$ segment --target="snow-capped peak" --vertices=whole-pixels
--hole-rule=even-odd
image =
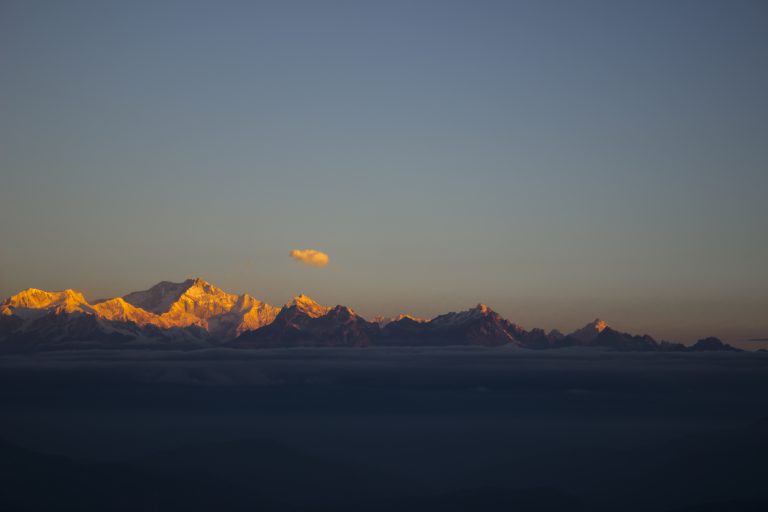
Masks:
[[[190,287],[194,285],[194,280],[190,279],[180,283],[175,283],[167,281],[160,282],[146,290],[134,292],[127,294],[122,297],[125,301],[135,306],[157,314],[161,314],[168,311],[173,303],[177,301]]]
[[[582,342],[589,342],[594,341],[596,337],[608,327],[608,324],[603,320],[598,318],[583,327],[571,333],[570,336]]]
[[[482,318],[495,313],[494,311],[485,304],[480,303],[476,306],[468,310],[441,315],[431,320],[434,325],[446,326],[450,326],[464,323],[465,322]]]
[[[287,308],[294,307],[308,315],[316,318],[324,315],[332,309],[329,307],[322,306],[308,296],[303,293],[294,297],[286,306]]]
[[[29,288],[13,296],[6,300],[2,304],[4,308],[41,310],[39,309],[53,309],[64,312],[72,312],[91,308],[81,292],[70,289],[54,292],[50,292],[34,288]]]
[[[137,307],[156,314],[161,324],[174,327],[182,327],[196,325],[206,329],[213,333],[230,335],[244,329],[254,329],[271,321],[279,310],[246,294],[238,295],[228,293],[197,276],[178,283],[163,281],[144,291],[134,292],[124,296],[125,301]]]
[[[377,316],[373,318],[373,323],[378,323],[382,327],[390,323],[399,321],[407,319],[413,322],[420,323],[425,323],[429,321],[429,320],[418,317],[408,314],[400,314],[393,317],[389,317]]]
[[[168,327],[168,323],[155,314],[136,307],[127,302],[120,297],[116,297],[98,303],[92,306],[98,315],[100,317],[108,320],[126,322],[132,322],[138,325],[144,325],[151,324],[164,327]]]

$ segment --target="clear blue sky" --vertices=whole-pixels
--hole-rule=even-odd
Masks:
[[[1,1],[0,19],[0,296],[28,287],[81,289],[91,298],[123,294],[158,282],[198,275],[232,292],[247,292],[276,305],[303,291],[324,303],[344,303],[367,315],[407,312],[427,316],[484,302],[526,327],[572,329],[600,315],[618,328],[686,341],[711,334],[730,339],[768,336],[768,3],[739,1],[582,2],[440,1],[323,2]],[[332,260],[326,268],[303,267],[287,256],[296,247],[326,251]]]

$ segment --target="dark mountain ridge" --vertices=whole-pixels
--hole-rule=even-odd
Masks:
[[[351,347],[382,346],[512,346],[529,349],[546,349],[570,347],[594,347],[625,351],[739,351],[715,338],[704,338],[690,348],[678,343],[658,342],[648,335],[636,335],[615,330],[598,319],[567,335],[554,330],[548,333],[538,328],[528,330],[506,319],[485,304],[464,311],[447,313],[426,321],[403,315],[391,321],[368,321],[346,306],[324,307],[302,293],[280,309],[246,295],[229,294],[199,278],[177,283],[164,281],[144,291],[130,293],[124,296],[90,303],[77,291],[48,292],[31,288],[0,302],[0,350],[28,350],[75,347],[124,347],[190,348],[210,346],[227,346],[237,348],[260,348],[306,346]]]

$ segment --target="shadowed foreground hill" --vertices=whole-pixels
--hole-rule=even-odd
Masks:
[[[138,465],[165,470],[169,472],[192,470],[245,488],[265,489],[275,500],[296,505],[355,502],[374,497],[415,492],[415,486],[398,476],[386,473],[372,466],[366,467],[338,462],[308,455],[286,446],[273,442],[255,439],[228,442],[188,445],[156,453],[137,461]]]
[[[688,507],[671,510],[667,512],[765,512],[768,508],[768,501],[726,500],[728,501],[719,501]]]
[[[652,481],[637,481],[609,506],[596,502],[586,505],[583,499],[554,488],[537,488],[519,489],[499,487],[484,487],[433,494],[413,495],[398,487],[399,483],[383,474],[376,475],[364,470],[353,476],[346,468],[305,457],[279,446],[260,440],[226,444],[212,444],[159,453],[133,463],[93,463],[77,462],[65,457],[37,453],[0,441],[0,511],[34,512],[51,510],[104,511],[165,511],[256,510],[265,511],[350,512],[362,510],[373,512],[461,512],[469,510],[479,512],[578,512],[590,510],[622,510],[631,502],[631,510],[659,511],[654,504],[638,508],[634,497],[643,485],[656,486]],[[755,512],[767,510],[768,502],[758,499],[721,499],[681,508],[667,509],[671,512]],[[388,493],[375,500],[374,494]],[[375,481],[363,482],[375,475]]]
[[[519,490],[488,487],[426,496],[406,497],[401,499],[378,502],[367,502],[354,508],[340,508],[339,512],[352,512],[356,510],[364,510],[372,512],[422,512],[426,511],[457,512],[471,511],[494,512],[522,511],[529,512],[579,512],[587,510],[581,500],[556,489],[540,488]]]
[[[500,512],[510,510],[538,512],[566,510],[573,511],[585,510],[578,500],[559,491],[546,489],[518,490],[487,488],[437,495],[370,501],[341,506],[340,501],[354,501],[370,495],[371,484],[386,487],[394,483],[391,479],[381,478],[364,483],[372,474],[346,472],[331,464],[309,463],[282,449],[260,442],[192,447],[185,451],[160,453],[147,459],[144,464],[106,463],[81,463],[64,457],[40,454],[0,441],[0,510],[10,512],[63,510],[92,511],[171,511],[254,510],[275,512],[302,511],[316,512],[369,510],[374,511],[455,511]],[[263,498],[266,493],[287,498],[285,502]],[[253,464],[244,466],[241,461],[251,457],[259,458]],[[276,471],[274,475],[268,475],[270,466]],[[168,470],[160,470],[157,466],[167,466]],[[390,486],[390,495],[397,494]],[[255,453],[248,449],[259,448]]]
[[[93,511],[120,511],[165,510],[169,511],[250,510],[255,506],[260,510],[279,510],[272,501],[250,490],[233,485],[223,480],[188,470],[165,471],[119,463],[82,463],[63,457],[37,453],[0,441],[0,509],[7,512],[64,510]]]
[[[514,510],[583,509],[596,512],[660,512],[724,502],[759,503],[768,500],[764,468],[768,455],[768,423],[759,420],[768,410],[766,354],[710,352],[680,354],[566,349],[557,351],[376,347],[365,350],[346,348],[285,349],[254,351],[221,348],[195,351],[60,351],[0,356],[0,438],[27,449],[0,446],[0,510],[291,510],[450,510],[451,506],[480,511],[502,505]]]

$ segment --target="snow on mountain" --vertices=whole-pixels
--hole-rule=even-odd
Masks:
[[[218,315],[229,313],[237,302],[239,296],[227,293],[205,281],[199,278],[186,280],[182,283],[161,282],[147,290],[128,294],[123,297],[126,303],[156,314],[168,325],[179,327],[194,325],[207,328],[209,319]]]
[[[194,285],[195,279],[189,279],[181,283],[175,283],[167,281],[163,281],[153,286],[147,290],[134,292],[127,294],[122,297],[125,301],[137,307],[156,314],[162,314],[170,310],[172,304],[178,300],[190,287]]]
[[[326,307],[319,304],[302,293],[284,306],[271,323],[260,329],[244,333],[234,340],[233,345],[241,347],[298,346],[366,346],[375,340],[379,332],[379,325],[367,321],[345,306]]]
[[[311,298],[304,294],[300,294],[292,299],[290,302],[285,305],[285,309],[293,308],[313,318],[318,318],[328,313],[332,309],[329,307],[322,306]]]
[[[421,346],[476,345],[486,346],[509,345],[540,349],[576,346],[588,346],[616,350],[649,351],[728,350],[733,348],[715,339],[705,339],[692,347],[666,342],[657,342],[649,335],[634,335],[610,329],[605,321],[598,319],[566,336],[558,331],[527,330],[507,320],[483,303],[467,310],[440,315],[428,321],[407,314],[388,319],[377,318],[371,323],[346,306],[325,307],[302,293],[280,308],[267,304],[247,294],[230,294],[199,278],[176,283],[164,281],[146,290],[110,299],[89,303],[81,292],[69,289],[54,293],[30,287],[0,303],[0,341],[31,345],[62,344],[121,345],[128,342],[182,344],[186,346],[198,346],[212,343],[243,347],[289,346],[333,346],[404,345]]]
[[[245,331],[257,329],[273,321],[280,309],[260,301],[246,294],[240,295],[229,294],[197,277],[180,283],[164,281],[144,291],[130,293],[126,295],[89,304],[81,292],[70,290],[51,292],[31,288],[11,297],[0,304],[0,317],[4,318],[2,333],[6,336],[14,331],[25,332],[37,331],[47,333],[53,329],[65,330],[65,324],[75,322],[73,314],[84,314],[94,318],[87,331],[79,330],[92,337],[99,333],[121,332],[128,336],[155,337],[178,339],[200,339],[201,335],[215,338],[218,342],[233,338]],[[51,315],[58,316],[49,318],[43,323],[44,318]],[[78,319],[79,324],[90,321]],[[302,306],[313,309],[309,303]],[[136,331],[135,326],[145,329]]]
[[[589,323],[583,327],[571,333],[569,336],[578,341],[584,343],[590,343],[594,341],[602,331],[608,327],[608,324],[604,321],[600,319],[595,319],[594,321]]]
[[[453,312],[441,315],[434,318],[430,322],[433,326],[448,327],[463,324],[467,322],[480,319],[493,312],[487,305],[481,303],[471,309],[459,312]]]
[[[377,316],[373,318],[372,322],[379,324],[379,326],[383,328],[388,324],[393,322],[397,322],[402,320],[407,319],[414,322],[421,323],[425,323],[430,320],[418,317],[408,314],[400,314],[394,317],[389,317]]]
[[[247,331],[255,330],[273,322],[281,308],[270,305],[252,297],[247,294],[240,295],[231,309],[226,313],[212,317],[208,321],[208,330],[225,338],[233,338]]]
[[[92,308],[100,318],[112,321],[127,322],[132,322],[140,326],[149,325],[155,325],[160,327],[167,328],[171,326],[165,319],[155,314],[134,306],[119,297],[99,302],[93,305]]]
[[[485,304],[478,304],[477,306],[465,311],[448,313],[437,317],[427,322],[419,322],[406,317],[399,320],[390,322],[382,327],[382,335],[383,343],[390,345],[410,344],[425,345],[482,345],[491,346],[517,342],[517,334],[522,331],[519,327],[503,318]]]
[[[82,293],[71,289],[55,292],[49,292],[33,288],[29,288],[5,300],[0,306],[0,314],[7,315],[14,315],[25,320],[33,319],[52,311],[60,313],[72,313],[76,312],[93,313],[93,309],[87,302]]]
[[[563,338],[552,340],[555,347],[564,346],[587,346],[608,348],[629,351],[652,351],[661,350],[672,351],[686,348],[684,346],[666,343],[662,346],[649,335],[635,335],[613,329],[603,320],[595,319],[594,321],[577,330]]]
[[[247,294],[237,295],[228,293],[200,278],[186,280],[181,283],[161,282],[147,290],[128,294],[123,297],[126,302],[156,314],[154,321],[148,322],[161,327],[178,327],[199,326],[220,340],[231,339],[245,331],[257,329],[273,321],[280,309],[258,300]]]

